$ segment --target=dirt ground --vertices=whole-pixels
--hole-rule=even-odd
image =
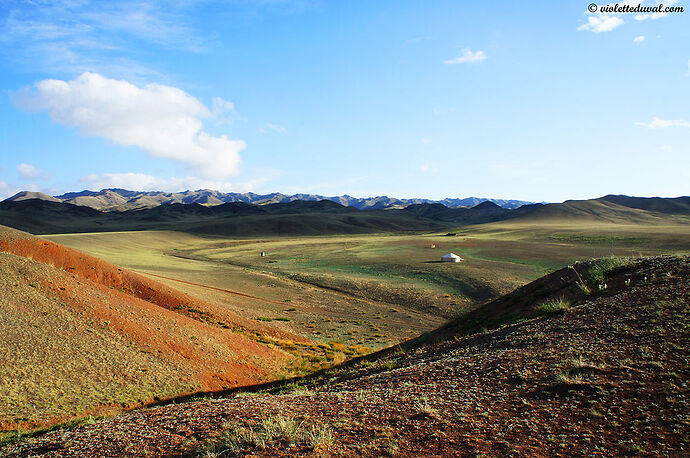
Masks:
[[[338,456],[493,456],[516,455],[545,456],[561,455],[594,456],[629,455],[654,456],[687,456],[690,452],[689,394],[690,366],[690,258],[649,258],[614,270],[598,291],[591,291],[567,308],[466,336],[458,334],[435,342],[433,338],[371,356],[307,379],[293,381],[270,391],[255,390],[132,412],[71,430],[55,431],[8,446],[0,452],[5,456]],[[566,269],[551,274],[546,282],[572,282]]]

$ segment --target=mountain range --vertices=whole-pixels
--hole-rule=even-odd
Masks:
[[[436,203],[449,207],[473,207],[483,202],[489,201],[503,208],[514,209],[531,202],[516,200],[493,199],[472,197],[464,198],[448,198],[440,200],[421,199],[401,199],[384,196],[357,198],[347,195],[329,197],[312,194],[298,194],[288,195],[280,193],[258,194],[250,192],[244,193],[224,193],[208,189],[170,193],[154,191],[133,191],[116,188],[111,188],[97,191],[70,192],[55,196],[50,196],[41,192],[22,191],[7,199],[12,202],[30,199],[38,199],[55,202],[60,202],[89,207],[102,211],[122,211],[149,208],[165,204],[199,204],[207,206],[219,205],[225,203],[238,202],[259,205],[297,201],[315,201],[328,200],[344,206],[351,207],[361,210],[401,209],[414,204]]]
[[[283,203],[263,203],[230,202],[213,205],[195,203],[164,203],[156,206],[118,211],[105,211],[60,200],[62,196],[45,198],[34,193],[26,193],[21,197],[0,202],[0,224],[36,234],[145,230],[171,230],[227,236],[306,235],[347,234],[398,231],[436,231],[451,230],[459,226],[500,221],[510,219],[539,221],[581,219],[604,222],[662,224],[668,222],[686,224],[690,222],[690,197],[666,198],[645,198],[609,195],[597,199],[568,201],[551,204],[527,204],[514,209],[504,208],[490,201],[486,201],[472,207],[448,207],[439,203],[418,203],[399,208],[361,210],[329,200],[293,200]],[[97,196],[72,196],[67,193],[68,200]]]

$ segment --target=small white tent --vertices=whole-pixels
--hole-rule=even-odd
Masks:
[[[459,256],[453,253],[449,253],[441,257],[441,261],[446,262],[461,262],[463,259]]]

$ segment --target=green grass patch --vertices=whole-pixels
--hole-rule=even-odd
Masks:
[[[541,314],[547,315],[557,313],[562,313],[568,311],[571,307],[571,302],[564,298],[556,298],[545,301],[539,304],[535,307],[535,311]]]
[[[646,243],[646,239],[638,237],[623,236],[615,235],[587,234],[552,234],[547,239],[562,242],[578,242],[592,244],[627,244],[634,245]]]
[[[99,419],[109,418],[104,416],[95,417],[90,415],[84,417],[73,419],[63,423],[47,427],[38,428],[31,430],[21,430],[23,429],[4,431],[0,431],[0,447],[10,444],[16,443],[35,436],[58,430],[70,430],[81,426],[95,424]]]
[[[633,261],[629,258],[612,256],[598,260],[586,271],[584,276],[588,283],[592,286],[604,283],[610,274],[617,269],[628,265]]]
[[[331,427],[325,424],[316,424],[308,425],[303,421],[287,416],[276,415],[263,418],[259,424],[248,427],[244,425],[237,425],[230,422],[224,426],[224,430],[219,438],[207,444],[199,450],[199,456],[223,456],[229,453],[233,455],[246,452],[252,449],[264,449],[277,447],[286,448],[297,446],[307,447],[319,452],[323,451],[335,442]]]

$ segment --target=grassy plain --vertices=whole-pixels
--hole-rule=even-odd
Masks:
[[[481,304],[554,270],[577,261],[612,255],[629,256],[690,253],[690,231],[687,224],[672,222],[665,224],[631,224],[560,218],[535,221],[515,220],[458,228],[451,237],[443,233],[346,235],[337,236],[207,237],[169,231],[153,231],[52,235],[47,238],[143,273],[190,294],[221,305],[252,319],[263,321],[318,341],[360,345],[375,349],[402,341],[434,328],[458,313]],[[440,263],[440,255],[454,251],[466,260],[461,263]]]

